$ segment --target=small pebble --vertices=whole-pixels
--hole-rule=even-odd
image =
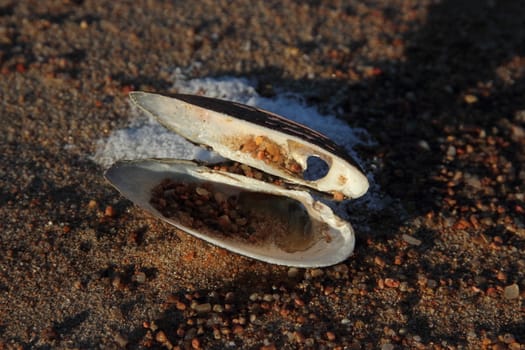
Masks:
[[[237,335],[239,335],[243,333],[244,332],[244,328],[242,326],[238,325],[237,325],[233,327],[233,333]]]
[[[165,343],[167,341],[167,337],[164,331],[160,330],[156,335],[155,339],[160,343]]]
[[[337,191],[333,193],[333,200],[339,202],[344,200],[344,194],[340,192]]]
[[[295,298],[294,301],[295,305],[300,306],[304,306],[305,304],[303,300],[299,298]]]
[[[213,331],[214,338],[217,340],[221,339],[221,333],[219,329],[215,328]]]
[[[421,245],[422,241],[412,236],[407,234],[403,234],[402,237],[403,240],[407,243],[411,245],[413,245],[417,246]]]
[[[119,333],[116,333],[114,336],[114,341],[122,348],[126,348],[126,347],[128,344],[128,340],[123,336]]]
[[[321,269],[312,269],[310,272],[311,277],[314,278],[322,276],[324,273],[325,272]]]
[[[96,201],[94,200],[90,200],[88,204],[88,210],[89,208],[91,210],[96,209],[97,205],[98,205]]]
[[[227,292],[225,296],[225,300],[226,302],[230,302],[234,300],[235,296],[235,293],[231,292]]]
[[[197,304],[191,307],[199,313],[206,313],[211,311],[212,309],[212,307],[210,303],[205,303],[201,304]]]
[[[135,274],[135,279],[137,283],[144,283],[146,280],[146,274],[143,272],[139,272]]]
[[[196,192],[199,196],[203,196],[208,197],[210,194],[210,192],[204,188],[200,187],[198,187],[196,188]]]
[[[274,300],[274,299],[273,295],[269,294],[265,294],[262,299],[267,302],[270,302]]]
[[[113,217],[115,215],[115,211],[113,207],[111,206],[106,206],[105,210],[104,215],[108,217]]]
[[[395,288],[399,287],[400,282],[398,280],[391,278],[385,278],[384,281],[384,285],[390,288]]]
[[[507,278],[506,274],[504,272],[500,271],[499,271],[496,276],[497,279],[501,281],[505,281]]]
[[[386,263],[385,262],[381,257],[377,256],[375,256],[374,261],[375,264],[381,267],[384,267]]]
[[[293,278],[297,276],[299,272],[299,269],[294,267],[293,267],[288,270],[288,277]]]
[[[430,151],[431,149],[427,141],[425,140],[420,140],[418,143],[418,147],[423,150],[426,151]]]
[[[305,337],[301,332],[297,331],[295,332],[294,333],[294,338],[297,343],[304,343],[305,339]]]
[[[186,304],[185,304],[182,302],[177,300],[175,303],[175,305],[176,309],[182,311],[186,309]]]
[[[78,280],[77,280],[73,283],[73,287],[78,290],[80,290],[82,287],[82,282]]]
[[[224,203],[226,200],[227,199],[225,195],[224,194],[220,192],[216,192],[214,195],[214,199],[219,203]]]
[[[451,145],[447,149],[446,155],[451,158],[455,157],[456,155],[456,149],[455,147]]]
[[[515,342],[508,345],[508,350],[521,350],[522,348],[520,344],[521,343]]]
[[[329,341],[334,341],[336,338],[335,334],[332,332],[328,331],[327,333],[326,331],[326,336]]]
[[[394,345],[390,343],[386,343],[381,346],[381,350],[394,350]]]
[[[116,276],[111,282],[113,287],[117,289],[122,289],[124,287],[124,283],[121,280],[119,276]]]
[[[478,100],[477,96],[470,94],[466,94],[464,97],[464,101],[468,104],[473,104],[477,102]]]
[[[515,283],[504,288],[504,295],[505,299],[509,299],[509,300],[518,298],[520,293],[519,288],[519,286]]]
[[[313,347],[315,343],[315,339],[311,338],[306,338],[304,343],[306,347]],[[333,349],[339,350],[343,350],[342,349],[338,349],[337,347]]]

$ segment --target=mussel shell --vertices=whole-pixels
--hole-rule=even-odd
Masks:
[[[322,192],[341,193],[350,198],[361,197],[368,189],[368,180],[354,160],[341,148],[325,136],[311,129],[267,111],[233,102],[200,96],[177,94],[169,96],[138,91],[130,93],[131,101],[149,114],[156,118],[158,122],[192,142],[212,149],[224,157],[256,168],[302,186]],[[329,167],[328,172],[318,179],[305,179],[303,172],[308,166],[309,157],[321,158]],[[261,140],[268,143],[269,154],[252,151],[256,147],[254,143]]]
[[[321,202],[315,201],[308,192],[292,190],[243,176],[210,169],[190,161],[149,159],[134,161],[119,161],[106,171],[105,176],[124,196],[143,209],[157,217],[194,236],[233,252],[270,263],[298,267],[316,267],[333,265],[346,259],[352,253],[355,242],[354,233],[350,224],[336,216],[330,208]],[[152,190],[166,178],[187,183],[210,184],[226,191],[238,191],[255,197],[252,207],[256,209],[262,203],[261,207],[272,207],[279,208],[292,202],[304,209],[307,216],[312,224],[302,237],[302,231],[290,232],[286,236],[272,237],[272,223],[268,222],[268,238],[254,243],[239,239],[233,235],[224,235],[210,234],[209,230],[192,228],[172,217],[166,217],[151,204]],[[272,202],[256,202],[261,194]]]

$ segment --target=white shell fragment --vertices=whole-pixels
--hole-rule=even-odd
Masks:
[[[345,259],[352,253],[355,242],[354,232],[350,224],[336,216],[329,207],[322,203],[314,200],[308,192],[291,190],[241,175],[229,173],[198,165],[190,161],[149,159],[151,160],[124,161],[114,164],[106,173],[106,178],[127,198],[143,209],[184,231],[213,244],[240,254],[267,262],[276,264],[300,267],[316,267],[333,265]],[[168,178],[175,183],[193,184],[198,195],[207,196],[219,194],[238,198],[241,209],[256,212],[263,211],[264,215],[247,216],[256,230],[248,235],[221,232],[217,228],[201,226],[195,228],[196,220],[187,220],[183,215],[167,217],[152,204],[152,194],[155,188]],[[207,189],[199,186],[208,184]],[[199,205],[206,206],[205,201]]]
[[[144,92],[131,92],[130,97],[133,103],[157,119],[161,124],[192,142],[209,147],[222,156],[261,170],[287,180],[322,192],[341,193],[350,198],[361,197],[368,189],[368,181],[355,162],[339,147],[324,135],[267,111],[233,102],[195,95],[176,94],[172,97]],[[325,176],[314,180],[303,179],[303,172],[307,169],[309,157],[318,157],[328,164],[329,169]],[[261,153],[261,143],[266,147]]]
[[[130,97],[133,102],[167,128],[194,143],[213,150],[226,159],[215,164],[173,159],[152,159],[116,162],[104,175],[124,196],[146,211],[186,232],[213,244],[243,255],[270,263],[300,267],[317,267],[333,265],[346,259],[354,250],[355,238],[351,225],[334,214],[331,208],[313,197],[311,191],[330,193],[338,200],[362,196],[368,190],[368,182],[356,163],[338,146],[322,134],[269,112],[233,102],[195,95],[176,94],[171,97],[143,92],[131,92]],[[323,172],[318,176],[310,176],[316,167]]]

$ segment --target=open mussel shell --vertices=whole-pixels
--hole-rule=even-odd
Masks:
[[[205,167],[189,161],[149,159],[134,161],[119,161],[106,171],[105,176],[124,196],[140,207],[161,219],[194,236],[233,252],[270,263],[300,267],[316,267],[333,265],[344,260],[352,253],[355,242],[354,233],[350,224],[336,216],[328,206],[313,199],[308,192],[288,189],[252,178]]]
[[[250,166],[279,177],[293,183],[323,192],[342,194],[346,197],[355,198],[362,196],[368,189],[368,180],[354,160],[341,148],[325,136],[304,126],[263,110],[233,102],[195,95],[176,94],[169,96],[143,92],[131,92],[130,97],[132,102],[157,119],[161,124],[192,142],[212,149],[224,157]],[[321,159],[328,167],[328,171],[319,178],[309,179],[303,175],[312,156]]]

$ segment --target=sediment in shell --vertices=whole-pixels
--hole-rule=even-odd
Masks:
[[[146,160],[117,162],[106,173],[106,178],[126,197],[145,210],[188,233],[231,251],[271,263],[301,267],[325,266],[332,265],[345,259],[352,253],[355,242],[354,233],[349,223],[336,216],[328,206],[313,199],[309,192],[293,190],[246,176],[205,167],[186,160]]]

